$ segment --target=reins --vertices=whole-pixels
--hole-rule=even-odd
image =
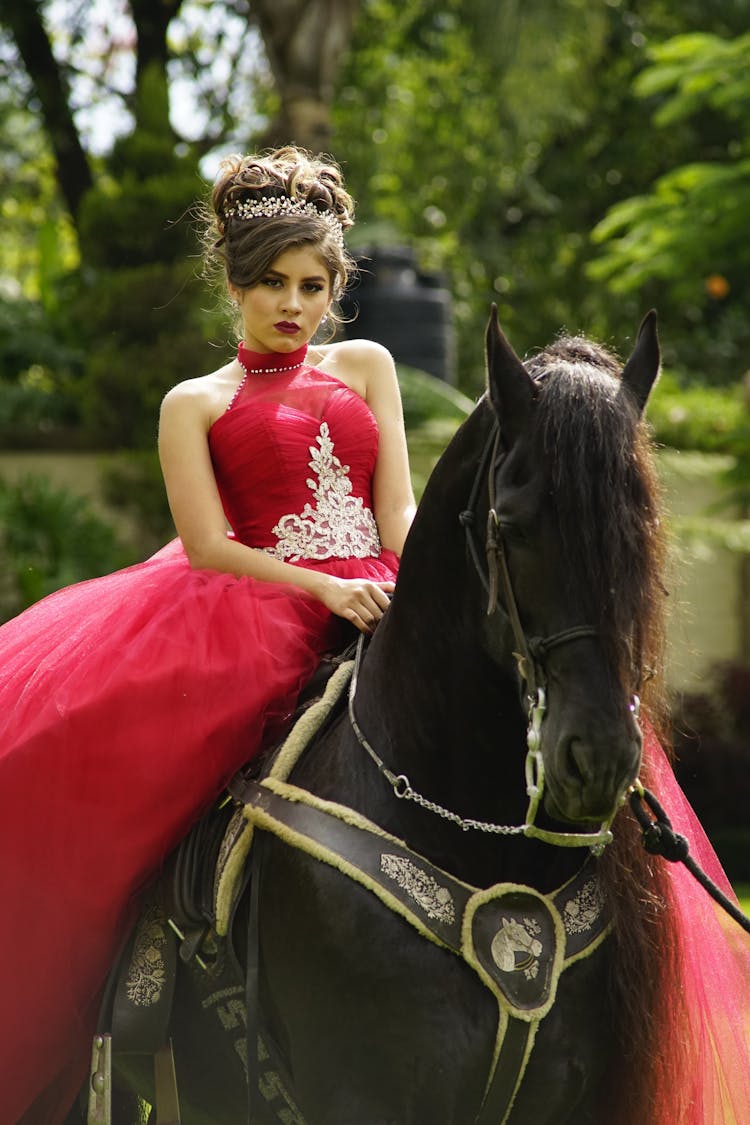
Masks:
[[[689,854],[689,843],[686,837],[674,831],[669,818],[654,794],[637,780],[629,790],[628,798],[631,809],[642,829],[642,841],[645,848],[650,854],[658,855],[671,862],[681,862],[705,890],[746,932],[750,933],[750,919],[721,890],[706,874]]]

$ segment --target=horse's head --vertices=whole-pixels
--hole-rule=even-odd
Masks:
[[[636,702],[660,644],[663,594],[660,578],[662,545],[652,464],[641,414],[660,367],[655,313],[644,318],[633,353],[623,369],[608,351],[582,338],[562,338],[524,364],[501,332],[494,307],[487,334],[489,401],[498,424],[496,444],[487,460],[490,599],[486,641],[494,659],[509,664],[509,646],[518,662],[524,699],[543,690],[547,712],[538,734],[545,775],[545,807],[556,820],[584,822],[609,818],[638,772],[641,749]]]

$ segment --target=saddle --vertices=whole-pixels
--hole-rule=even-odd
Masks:
[[[179,964],[194,964],[210,973],[213,983],[236,987],[243,982],[243,972],[231,938],[234,915],[250,876],[248,824],[231,796],[226,796],[197,822],[170,857],[148,894],[139,917],[115,961],[104,992],[92,1054],[89,1108],[90,1125],[109,1121],[106,1106],[110,1097],[112,1059],[135,1055],[154,1056],[159,1125],[180,1121],[168,1032]],[[325,656],[299,696],[290,728],[295,732],[303,722],[302,740],[309,739],[303,718],[324,696],[331,677],[351,658],[353,645],[340,653]],[[286,742],[286,738],[240,772],[243,785],[268,773]],[[321,725],[315,720],[308,728]]]

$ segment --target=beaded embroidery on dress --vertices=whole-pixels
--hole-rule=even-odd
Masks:
[[[265,548],[266,552],[282,560],[323,559],[334,557],[377,557],[380,553],[380,542],[374,516],[361,497],[353,497],[348,465],[343,465],[335,454],[328,424],[323,421],[316,439],[318,447],[310,446],[311,459],[309,465],[317,479],[308,478],[306,482],[315,497],[315,506],[307,502],[301,514],[286,514],[272,529],[279,541],[275,546]]]

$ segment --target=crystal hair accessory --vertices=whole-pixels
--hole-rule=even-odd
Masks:
[[[251,200],[242,200],[225,209],[225,218],[236,217],[243,220],[247,220],[280,216],[295,216],[299,215],[317,218],[323,221],[340,245],[344,242],[343,229],[340,221],[332,211],[318,209],[313,202],[278,196]]]

